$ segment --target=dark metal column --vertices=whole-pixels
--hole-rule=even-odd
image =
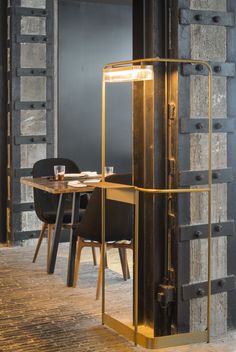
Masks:
[[[164,65],[158,65],[155,72],[155,85],[153,88],[151,83],[147,83],[138,82],[133,85],[133,100],[134,127],[133,144],[134,184],[143,187],[154,188],[165,188],[165,119],[162,118],[165,116],[165,90],[164,86],[165,82]],[[155,335],[159,335],[163,334],[161,321],[160,306],[157,300],[158,287],[163,282],[164,278],[165,226],[165,201],[164,196],[140,195],[140,209],[142,222],[139,225],[140,229],[139,234],[140,238],[139,247],[139,324],[146,324],[155,329]],[[148,0],[146,1],[137,1],[133,2],[133,38],[134,42],[133,47],[133,53],[134,59],[144,57],[165,56],[165,1]],[[145,103],[143,99],[144,92],[145,88]]]
[[[0,3],[0,61],[0,182],[1,186],[0,199],[0,242],[6,242],[6,217],[7,195],[7,0],[2,0]]]

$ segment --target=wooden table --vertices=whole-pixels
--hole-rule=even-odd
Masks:
[[[59,200],[56,219],[55,228],[53,236],[52,243],[50,250],[49,264],[47,270],[49,274],[53,274],[55,267],[57,254],[64,214],[65,206],[65,201],[67,193],[73,194],[72,207],[72,211],[70,237],[70,243],[68,263],[67,282],[67,286],[73,286],[74,269],[77,237],[75,226],[72,225],[78,224],[79,220],[80,196],[81,193],[85,193],[92,192],[98,183],[93,183],[89,185],[82,188],[79,188],[68,186],[68,181],[55,181],[50,177],[44,177],[40,178],[22,178],[21,183],[28,186],[44,191],[48,192],[55,195],[60,195]]]

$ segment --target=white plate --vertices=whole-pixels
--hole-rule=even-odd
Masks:
[[[85,171],[87,172],[75,173],[67,173],[65,174],[65,178],[69,178],[82,177],[94,177],[94,176],[96,177],[97,176],[97,172],[96,171],[94,172]]]
[[[87,180],[83,181],[84,184],[86,184],[89,183],[87,184],[94,183],[99,183],[101,181],[100,177],[99,179],[95,179]]]
[[[82,183],[78,181],[70,181],[66,184],[69,186],[79,188],[87,187],[87,185]]]

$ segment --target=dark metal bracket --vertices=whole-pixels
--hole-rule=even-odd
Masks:
[[[32,176],[32,168],[17,168],[14,170],[14,174],[15,178],[25,177],[29,177]]]
[[[25,240],[38,238],[39,236],[40,231],[38,230],[34,230],[36,231],[18,231],[14,232],[14,238],[15,242]]]
[[[180,126],[179,127],[180,133],[208,133],[208,119],[206,118],[197,118],[193,119],[187,118],[181,118],[179,121]],[[234,133],[235,131],[235,119],[233,118],[214,118],[212,124],[212,128],[213,132],[218,133]]]
[[[212,68],[213,75],[227,77],[234,77],[235,75],[235,63],[231,62],[224,63],[222,62],[209,62]],[[203,75],[207,76],[208,75],[208,71],[205,66],[204,66],[200,64],[196,65],[184,64],[182,67],[181,72],[183,76],[198,75]]]
[[[182,186],[204,185],[208,183],[208,173],[205,169],[201,171],[183,171],[179,172],[179,185]],[[233,172],[232,167],[229,167],[229,168],[213,170],[212,173],[212,179],[213,183],[225,183],[232,182],[233,180]]]
[[[16,7],[14,8],[10,8],[10,15],[14,10],[14,14],[18,16],[29,16],[44,17],[49,15],[49,11],[45,9],[35,8],[20,7]]]
[[[16,38],[16,42],[19,43],[45,43],[50,44],[49,37],[44,35],[17,35]]]
[[[233,27],[235,22],[235,16],[233,12],[226,12],[206,11],[198,10],[180,9],[179,18],[179,20],[180,24],[185,25],[195,24],[206,25],[213,25],[220,26]]]
[[[191,284],[182,285],[182,298],[184,301],[189,300],[196,298],[201,298],[205,296],[207,296],[208,283],[209,282],[206,281],[202,282]],[[212,286],[211,293],[214,294],[235,290],[236,286],[235,285],[235,275],[231,275],[226,277],[217,279],[211,281]]]
[[[199,224],[195,225],[181,225],[179,228],[179,238],[181,242],[186,241],[188,241],[198,239],[203,239],[208,237],[208,225],[206,224]],[[234,220],[228,220],[228,221],[217,223],[213,223],[212,226],[212,236],[214,237],[227,236],[233,236],[234,234],[235,229]]]
[[[15,101],[14,108],[15,106],[15,110],[42,110],[47,109],[45,110],[50,110],[52,109],[52,105],[50,101],[45,101],[39,102],[35,101],[31,102],[25,102]]]
[[[53,69],[51,68],[17,68],[17,72],[16,72],[18,77],[21,76],[42,76],[49,77],[53,76]]]
[[[29,211],[33,211],[35,209],[34,204],[35,203],[22,203],[20,204],[13,204],[13,212],[16,213]]]
[[[46,143],[50,144],[52,143],[52,139],[50,136],[46,135],[33,135],[31,136],[16,136],[14,137],[14,141],[15,145],[28,144],[41,144]]]

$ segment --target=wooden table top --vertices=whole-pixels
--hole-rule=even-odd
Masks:
[[[50,178],[42,177],[40,178],[22,178],[21,181],[22,184],[38,189],[48,192],[52,194],[73,193],[81,193],[92,192],[96,187],[106,189],[115,189],[132,188],[132,186],[108,182],[88,183],[83,187],[77,188],[78,187],[73,187],[68,185],[68,180],[62,181],[56,181]]]
[[[41,177],[43,178],[22,178],[21,181],[22,184],[38,189],[48,192],[52,194],[73,193],[79,193],[92,192],[96,186],[96,184],[94,183],[90,185],[84,185],[86,186],[80,188],[74,187],[68,185],[68,180],[62,181],[56,181],[50,178],[45,178]]]

